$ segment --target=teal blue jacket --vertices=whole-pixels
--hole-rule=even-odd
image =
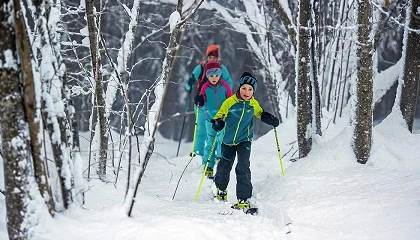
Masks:
[[[253,116],[254,116],[260,119],[263,111],[257,100],[253,97],[249,100],[243,100],[239,98],[237,93],[228,98],[222,105],[219,110],[216,114],[213,119],[223,119],[225,122],[225,129],[223,139],[223,143],[227,145],[236,145],[242,142],[247,141],[252,141],[253,135]]]
[[[209,122],[210,121],[218,111],[224,101],[231,96],[232,96],[232,92],[231,88],[228,84],[227,82],[222,79],[221,79],[216,83],[218,84],[214,85],[209,81],[206,82],[202,87],[200,93],[204,98],[204,106],[206,113],[206,118]]]

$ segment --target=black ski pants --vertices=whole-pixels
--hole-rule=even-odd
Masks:
[[[221,151],[222,155],[222,159],[218,163],[215,177],[215,181],[216,187],[222,190],[226,190],[229,182],[230,176],[230,172],[233,166],[236,155],[238,160],[235,170],[237,183],[236,186],[236,195],[238,199],[247,199],[251,197],[252,193],[251,173],[250,169],[250,165],[251,141],[245,141],[233,146],[229,145],[222,144]]]

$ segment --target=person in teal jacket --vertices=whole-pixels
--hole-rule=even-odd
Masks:
[[[220,62],[210,61],[206,65],[206,76],[209,80],[203,84],[200,91],[194,99],[195,103],[199,108],[204,110],[206,133],[206,137],[202,161],[205,171],[205,175],[209,178],[213,178],[213,169],[216,162],[216,156],[221,156],[221,134],[219,134],[213,129],[210,121],[218,111],[224,101],[232,95],[232,91],[231,88],[226,81],[221,78],[222,71]]]
[[[244,72],[239,81],[239,89],[236,94],[226,100],[211,121],[213,129],[218,132],[224,129],[221,149],[222,153],[222,157],[217,166],[217,170],[215,176],[215,183],[217,190],[216,199],[227,201],[227,188],[229,181],[230,172],[233,166],[236,155],[238,161],[235,169],[237,182],[236,187],[236,196],[238,200],[236,207],[241,208],[250,208],[249,198],[252,196],[252,189],[250,165],[251,144],[253,136],[253,116],[260,119],[265,123],[276,127],[280,124],[278,118],[263,110],[253,95],[257,88],[257,80],[249,72]]]
[[[194,108],[196,119],[196,123],[194,137],[194,142],[193,151],[195,154],[203,156],[204,152],[204,148],[206,136],[206,130],[205,123],[206,121],[204,109],[200,109],[195,106]],[[197,93],[199,93],[203,84],[208,80],[205,75],[206,69],[206,62],[202,62],[195,67],[188,81],[185,86],[185,88],[188,92],[192,91],[193,86],[197,86]],[[218,61],[219,57],[219,50],[218,45],[212,44],[207,47],[206,54],[207,62],[212,61]],[[232,88],[232,79],[227,68],[222,63],[221,68],[222,72],[220,77],[229,84],[228,85]],[[219,155],[215,157],[220,157]]]

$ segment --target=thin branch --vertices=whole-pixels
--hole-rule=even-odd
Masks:
[[[275,8],[277,13],[280,18],[281,21],[285,27],[286,30],[292,43],[294,49],[296,50],[297,45],[296,34],[297,36],[295,29],[292,27],[293,25],[290,18],[287,15],[285,11],[278,0],[270,0]]]

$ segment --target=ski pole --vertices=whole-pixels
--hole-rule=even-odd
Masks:
[[[192,149],[190,153],[190,157],[194,157],[196,155],[194,147],[195,147],[196,133],[197,126],[198,122],[198,108],[194,107],[195,117],[194,129],[193,136]]]
[[[181,179],[184,174],[186,169],[187,169],[188,166],[191,162],[195,156],[196,155],[193,155],[185,167],[182,173],[181,174],[181,175],[177,183],[172,199],[174,199],[179,185]]]
[[[213,142],[209,156],[206,162],[206,164],[201,178],[198,189],[195,196],[194,201],[197,201],[201,190],[205,175],[206,172],[209,164],[210,159],[214,151],[217,141],[218,132],[217,131],[215,138]]]
[[[188,96],[185,109],[183,121],[181,131],[180,137],[177,150],[176,157],[178,157],[180,146],[183,135],[184,128],[186,119],[186,116],[189,109],[189,105],[191,93],[191,89],[188,93]]]
[[[285,175],[284,170],[282,159],[281,155],[280,150],[279,144],[277,131],[275,127],[274,128],[275,138],[276,140],[278,155],[280,163],[281,169],[281,173],[283,177]]]

